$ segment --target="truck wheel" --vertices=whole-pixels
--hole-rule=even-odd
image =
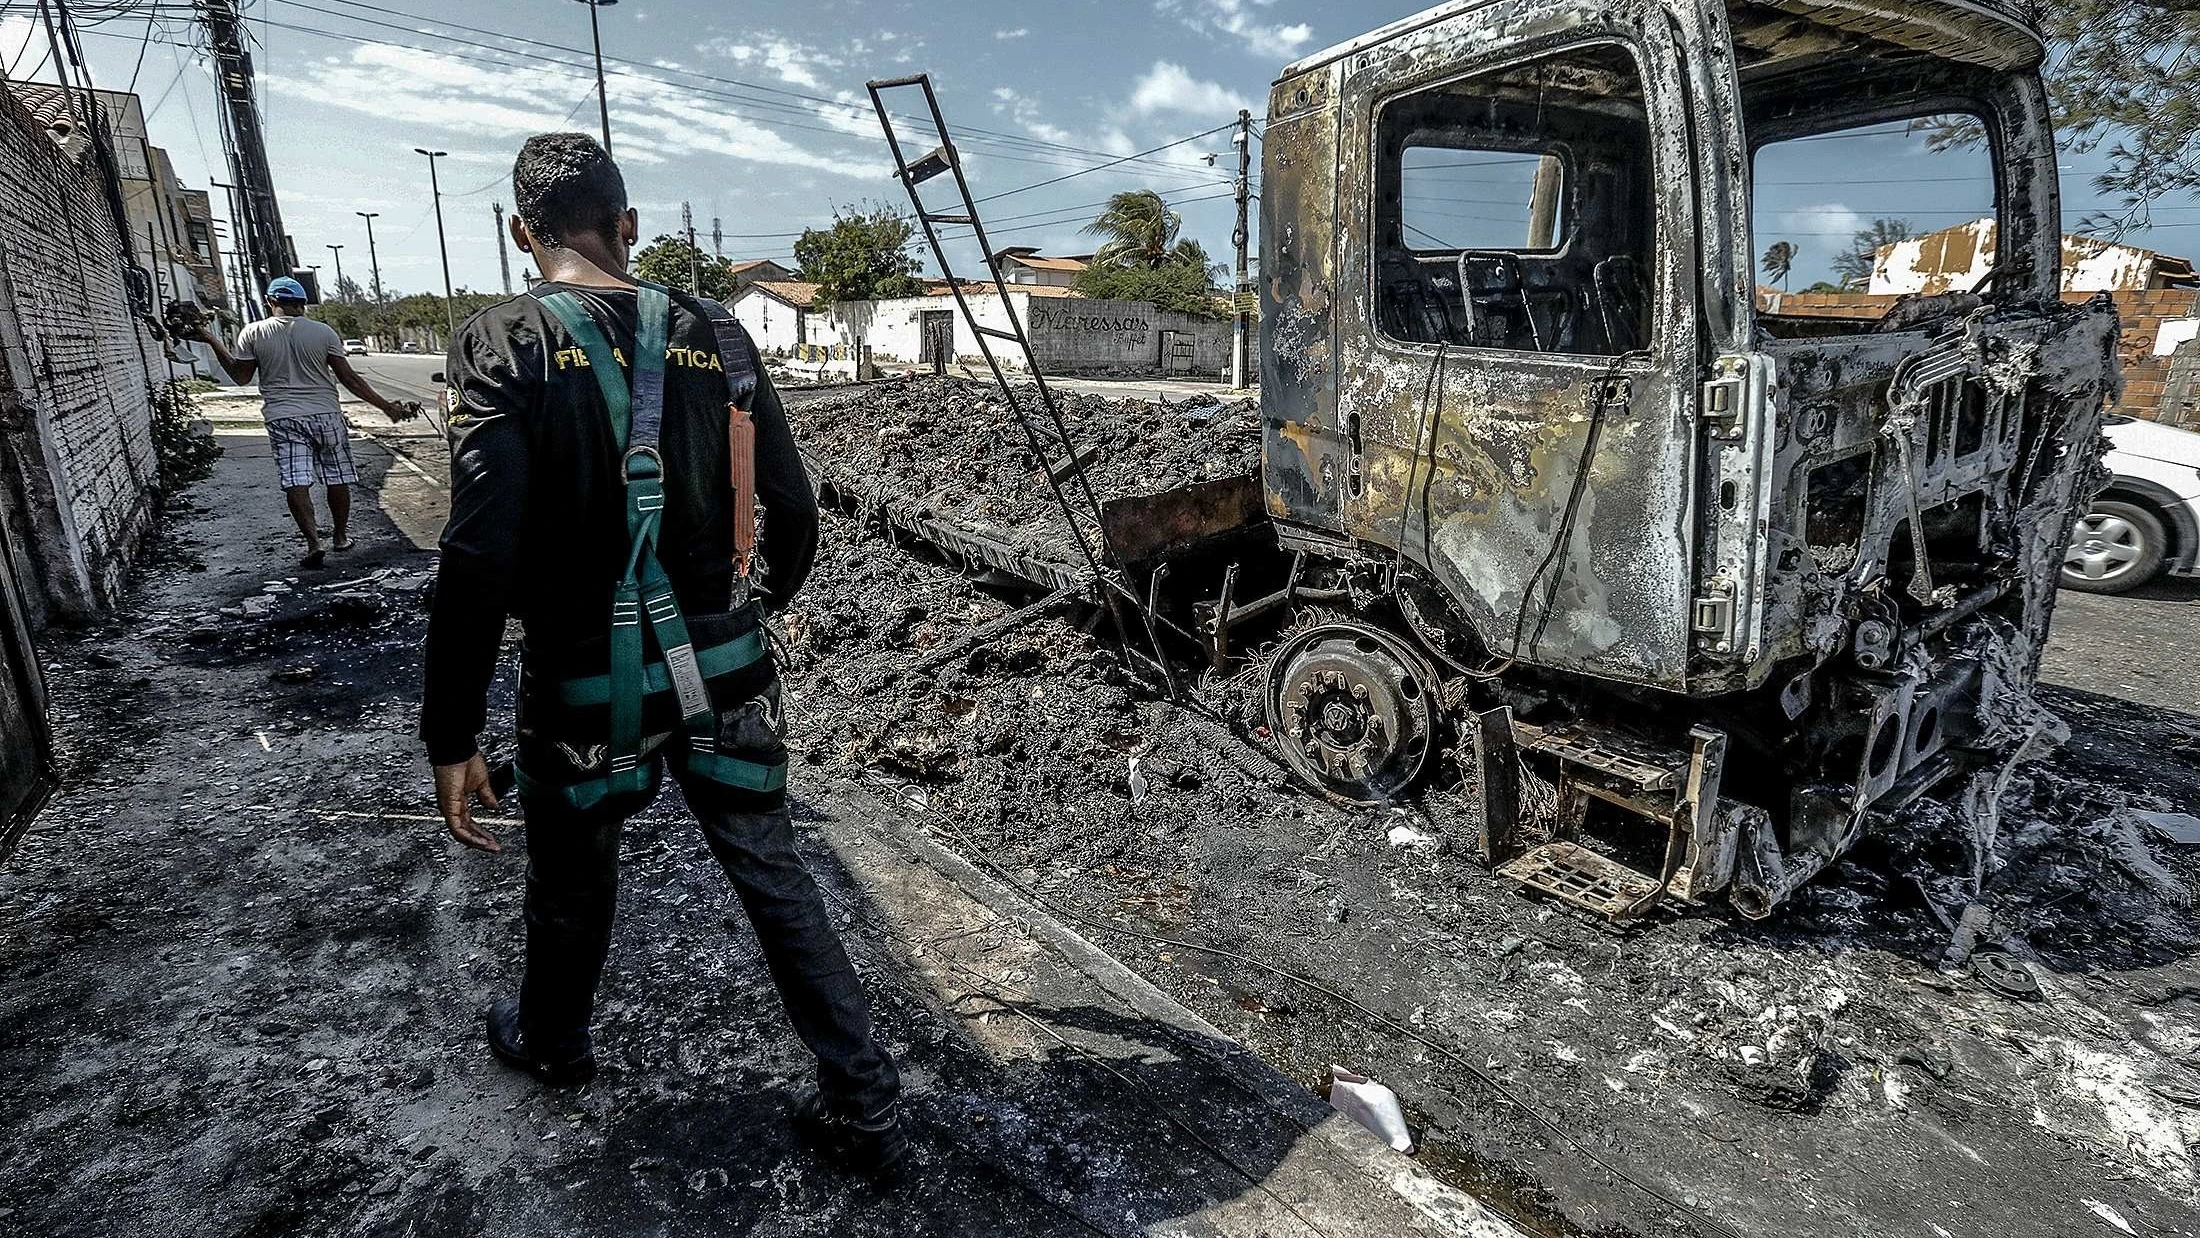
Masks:
[[[1362,805],[1385,803],[1407,790],[1423,772],[1433,740],[1437,679],[1420,655],[1388,632],[1350,619],[1323,618],[1294,632],[1276,651],[1269,663],[1267,703],[1269,724],[1286,764],[1302,779],[1335,800]]]
[[[2062,569],[2061,582],[2064,587],[2099,594],[2119,594],[2146,584],[2160,573],[2169,545],[2163,522],[2151,510],[2128,501],[2098,499],[2075,525]]]

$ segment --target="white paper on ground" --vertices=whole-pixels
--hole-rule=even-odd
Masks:
[[[1332,1065],[1329,1070],[1331,1084],[1329,1098],[1332,1107],[1358,1123],[1382,1139],[1396,1151],[1410,1154],[1415,1146],[1397,1095],[1389,1088],[1339,1066]]]

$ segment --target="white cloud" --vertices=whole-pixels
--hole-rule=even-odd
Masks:
[[[995,30],[994,39],[1003,41],[1021,39],[1029,34],[1029,29],[1020,27],[1012,29]]]
[[[505,141],[559,127],[592,84],[577,74],[549,66],[515,64],[497,68],[389,44],[365,44],[334,63],[316,63],[308,73],[269,78],[270,90],[324,106],[423,129]],[[619,71],[606,79],[620,161],[654,165],[704,154],[863,178],[881,174],[873,152],[851,159],[829,139],[794,141],[720,98],[703,96],[657,76]],[[818,114],[843,132],[870,137],[876,129],[858,130],[852,109],[818,108]]]
[[[729,39],[716,39],[702,45],[698,50],[723,57],[743,65],[757,64],[773,73],[784,83],[812,90],[821,88],[823,84],[816,71],[841,68],[845,64],[838,56],[776,36],[760,36],[750,41],[739,42]]]
[[[1777,211],[1773,214],[1785,222],[1785,226],[1805,235],[1820,238],[1838,237],[1846,238],[1869,227],[1870,221],[1859,212],[1843,204],[1829,203]]]
[[[1029,135],[1042,141],[1059,145],[1080,145],[1070,131],[1041,119],[1037,101],[1010,88],[998,87],[992,93],[995,101],[993,108],[994,113],[1008,116]]]
[[[1285,60],[1293,57],[1310,42],[1313,36],[1312,28],[1306,23],[1285,23],[1263,20],[1259,14],[1273,6],[1276,0],[1155,0],[1158,11],[1174,13],[1185,24],[1196,30],[1238,40],[1249,54],[1272,60]]]
[[[1226,119],[1240,110],[1249,110],[1252,105],[1247,99],[1219,84],[1195,79],[1182,66],[1166,61],[1159,61],[1135,84],[1130,101],[1133,110],[1143,115],[1165,112],[1187,113]]]

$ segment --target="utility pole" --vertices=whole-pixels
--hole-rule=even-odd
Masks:
[[[723,235],[721,218],[713,217],[713,227],[712,231],[713,243],[713,252],[715,257],[722,260],[724,256],[722,247]]]
[[[492,203],[495,226],[495,231],[499,255],[500,271],[504,295],[510,296],[512,292],[503,208],[500,203]]]
[[[1232,381],[1234,389],[1243,390],[1248,386],[1248,350],[1249,316],[1244,302],[1249,288],[1249,269],[1248,258],[1249,236],[1248,210],[1250,189],[1251,116],[1249,110],[1241,110],[1237,131],[1233,138],[1238,150],[1238,169],[1235,192],[1236,218],[1234,241],[1236,252],[1236,275],[1233,299],[1234,325],[1232,363]]]
[[[618,0],[578,0],[591,8],[591,27],[602,130],[602,143],[607,155],[611,152],[612,145],[608,117],[608,108],[603,65],[598,9],[615,4]]]
[[[436,160],[447,155],[446,151],[415,148],[416,152],[427,157],[430,165],[431,179],[431,190],[438,230],[439,249],[446,292],[446,313],[447,325],[446,346],[455,336],[455,307],[449,270],[447,243],[440,206],[439,182],[437,178]]]
[[[380,306],[385,298],[379,278],[378,258],[372,228],[372,219],[378,216],[379,212],[362,212],[354,212],[366,221],[367,236],[370,252],[370,268],[372,276],[372,290],[375,303]]]
[[[332,288],[338,297],[342,297],[342,286],[344,279],[341,267],[341,258],[340,251],[344,246],[340,244],[330,244],[325,246],[334,254],[334,264],[336,275],[335,283]]]
[[[218,88],[221,95],[230,164],[241,214],[236,216],[237,250],[246,256],[258,296],[272,278],[290,273],[285,232],[276,201],[257,102],[252,61],[246,47],[236,0],[199,0],[200,14],[206,28]]]
[[[696,244],[696,236],[690,202],[682,201],[683,228],[689,249],[690,264],[690,292],[700,297],[701,293],[699,285],[699,262],[700,254]]]
[[[248,253],[251,243],[236,185],[212,180],[210,184],[225,191],[229,212],[232,254],[235,261],[237,296],[234,304],[240,318],[250,320],[264,315],[263,298],[265,294],[265,281],[255,282],[257,277]]]

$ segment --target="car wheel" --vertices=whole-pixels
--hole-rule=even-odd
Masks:
[[[2152,581],[2161,571],[2168,550],[2167,535],[2162,520],[2148,508],[2120,500],[2097,500],[2075,525],[2062,570],[2061,583],[2070,589],[2103,594],[2120,594]]]

